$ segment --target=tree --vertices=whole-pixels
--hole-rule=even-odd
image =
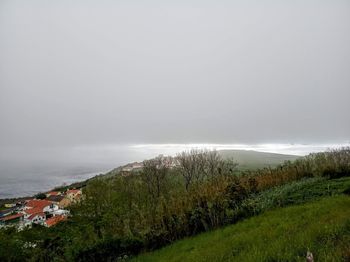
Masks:
[[[40,200],[45,199],[46,199],[46,194],[42,193],[40,193],[36,195],[35,196],[36,199],[42,199]]]
[[[198,157],[201,152],[198,150],[192,149],[191,151],[187,152],[183,152],[177,155],[177,158],[179,163],[182,176],[183,176],[186,190],[188,190],[190,185],[192,184],[193,180],[198,179],[198,173],[199,157]]]
[[[166,177],[168,173],[169,170],[168,165],[168,158],[161,156],[158,157],[150,160],[146,160],[143,162],[142,179],[146,185],[149,194],[153,200],[158,199],[164,191],[166,183]]]
[[[207,179],[213,179],[220,175],[226,175],[232,173],[237,164],[232,161],[228,160],[224,160],[216,150],[211,151],[207,150],[192,149],[192,150],[187,152],[183,152],[177,155],[177,158],[184,181],[187,192],[189,188],[192,183],[202,182]]]

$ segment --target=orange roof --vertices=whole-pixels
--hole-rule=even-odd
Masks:
[[[17,214],[11,215],[0,218],[1,221],[7,221],[11,220],[24,216],[24,215],[19,213]]]
[[[52,192],[48,192],[47,195],[54,196],[58,195],[61,193],[57,191],[50,191]]]
[[[42,209],[46,207],[47,206],[51,205],[53,203],[50,201],[44,200],[32,199],[34,200],[29,200],[26,205],[26,207],[33,208],[38,208]]]
[[[39,213],[42,213],[43,212],[43,208],[30,208],[32,209],[28,209],[24,211],[26,214],[31,215]]]
[[[72,189],[70,190],[69,190],[65,193],[70,194],[76,194],[82,192],[78,189]]]
[[[41,212],[37,213],[35,213],[29,216],[28,219],[31,220],[36,216],[39,215],[37,216],[41,216],[45,217],[45,213]]]
[[[62,215],[58,215],[53,217],[52,217],[46,220],[45,222],[48,227],[49,227],[53,226],[62,221],[66,220],[66,217]]]

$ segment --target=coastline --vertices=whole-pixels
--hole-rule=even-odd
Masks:
[[[53,184],[49,184],[43,185],[34,190],[29,190],[23,191],[23,193],[14,194],[10,194],[2,193],[1,189],[0,191],[0,207],[4,202],[19,201],[25,199],[29,199],[36,195],[37,194],[45,192],[48,192],[57,188],[68,187],[75,187],[73,186],[79,187],[80,184],[82,184],[90,179],[99,175],[102,175],[108,172],[110,170],[102,170],[104,171],[96,172],[90,172],[82,174],[76,175],[72,175],[69,177],[63,176],[62,183]],[[0,187],[8,187],[8,185],[4,184]],[[19,183],[21,183],[20,178],[18,182]]]

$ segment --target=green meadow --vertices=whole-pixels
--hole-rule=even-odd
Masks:
[[[201,234],[197,236],[185,239],[152,253],[146,253],[132,260],[134,261],[203,261],[305,261],[305,256],[308,249],[313,254],[315,261],[349,261],[350,257],[350,197],[346,195],[324,197],[313,202],[272,210],[230,226]]]

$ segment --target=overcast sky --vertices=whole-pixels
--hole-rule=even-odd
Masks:
[[[350,1],[344,1],[137,1],[32,1],[1,0],[0,5],[0,146],[68,146],[98,144],[177,143],[323,143],[350,141]]]

